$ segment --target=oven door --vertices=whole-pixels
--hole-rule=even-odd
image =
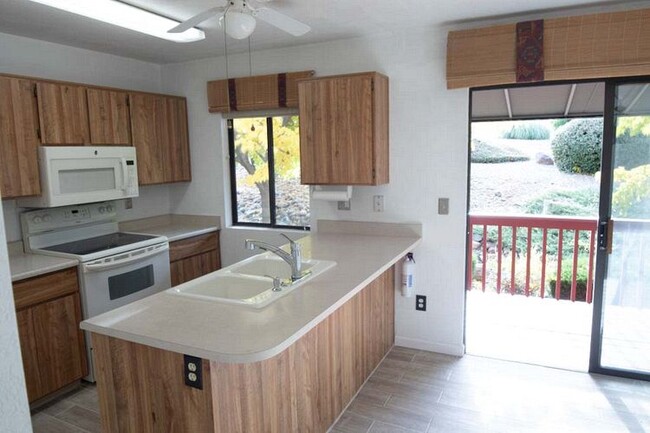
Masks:
[[[167,289],[171,287],[169,256],[169,243],[162,243],[81,264],[81,284],[84,318],[90,318]]]

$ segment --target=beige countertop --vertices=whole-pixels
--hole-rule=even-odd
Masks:
[[[171,242],[220,230],[221,226],[221,218],[217,216],[206,216],[190,215],[170,214],[165,215],[135,220],[119,222],[119,227],[121,231],[135,232],[162,236],[166,236]]]
[[[154,347],[222,362],[245,363],[267,359],[283,351],[390,267],[400,260],[420,242],[421,224],[355,223],[331,223],[323,224],[319,223],[319,232],[299,240],[303,250],[303,257],[338,262],[335,267],[307,282],[297,289],[264,308],[258,309],[190,298],[162,292],[82,322],[82,329]]]
[[[78,265],[78,261],[74,259],[50,256],[46,255],[24,253],[23,248],[23,244],[20,242],[13,242],[8,244],[8,251],[11,276],[13,282],[72,267]]]

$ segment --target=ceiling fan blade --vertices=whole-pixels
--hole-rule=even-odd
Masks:
[[[169,30],[168,29],[168,33],[182,33],[216,15],[225,11],[225,7],[213,7],[186,20]]]
[[[286,15],[269,8],[264,7],[254,10],[253,15],[257,18],[270,24],[294,36],[301,36],[310,31],[311,27]]]

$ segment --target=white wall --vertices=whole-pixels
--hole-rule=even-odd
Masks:
[[[3,216],[0,215],[0,361],[0,431],[22,433],[31,432],[31,423],[26,391],[26,387],[18,336],[15,310],[6,245]]]
[[[390,146],[391,184],[379,187],[359,187],[354,190],[351,211],[337,211],[335,203],[312,203],[312,218],[388,221],[418,221],[423,223],[424,232],[422,245],[415,252],[417,263],[417,293],[428,296],[428,312],[415,312],[413,299],[396,298],[396,331],[398,344],[455,354],[462,354],[464,299],[463,280],[464,266],[467,159],[468,91],[446,89],[445,74],[446,29],[414,29],[406,33],[388,33],[380,36],[339,41],[253,53],[253,74],[315,69],[319,76],[373,70],[383,72],[390,77]],[[225,126],[220,115],[207,113],[206,81],[225,78],[225,63],[222,57],[162,67],[162,86],[166,91],[187,95],[192,149],[193,183],[170,188],[172,210],[181,213],[203,213],[227,216],[229,206]],[[227,229],[223,232],[222,252],[224,263],[232,263],[243,256],[243,239],[251,234],[249,230]],[[248,75],[248,55],[229,56],[230,76]],[[373,213],[371,201],[374,194],[385,195],[385,213]],[[437,215],[437,197],[450,197],[450,215]],[[264,237],[270,241],[275,235],[268,232]]]
[[[158,92],[161,90],[161,69],[159,65],[97,52],[21,37],[0,33],[0,73],[7,73],[128,89]],[[168,185],[141,188],[141,196],[133,201],[133,210],[123,210],[120,206],[120,219],[138,218],[168,213],[170,208]],[[7,241],[11,242],[21,238],[19,215],[22,209],[16,206],[15,200],[3,200],[2,205],[6,228]]]

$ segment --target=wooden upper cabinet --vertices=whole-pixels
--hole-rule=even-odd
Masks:
[[[131,146],[130,114],[129,111],[129,95],[125,92],[88,88],[87,93],[88,112],[90,133],[90,144],[97,145],[114,145]]]
[[[41,144],[46,145],[81,145],[90,143],[90,137],[86,88],[81,86],[48,82],[37,82],[39,116],[41,132]]]
[[[388,112],[388,77],[375,72],[307,79],[298,82],[300,122],[301,184],[338,185],[376,185],[388,183],[389,177],[388,139],[389,135]]]
[[[12,198],[24,196],[38,195],[41,191],[38,161],[38,147],[40,143],[38,132],[39,127],[37,102],[35,92],[36,83],[30,80],[18,78],[0,77],[0,166],[1,178],[0,191],[3,198]]]
[[[167,139],[163,141],[166,147],[164,154],[164,161],[165,181],[170,182],[191,181],[191,171],[188,128],[188,121],[186,100],[183,98],[166,97],[166,130]]]
[[[133,144],[136,148],[138,161],[138,175],[140,185],[157,184],[191,180],[190,172],[189,147],[186,103],[184,98],[162,96],[158,95],[133,93],[130,97],[131,125]]]

